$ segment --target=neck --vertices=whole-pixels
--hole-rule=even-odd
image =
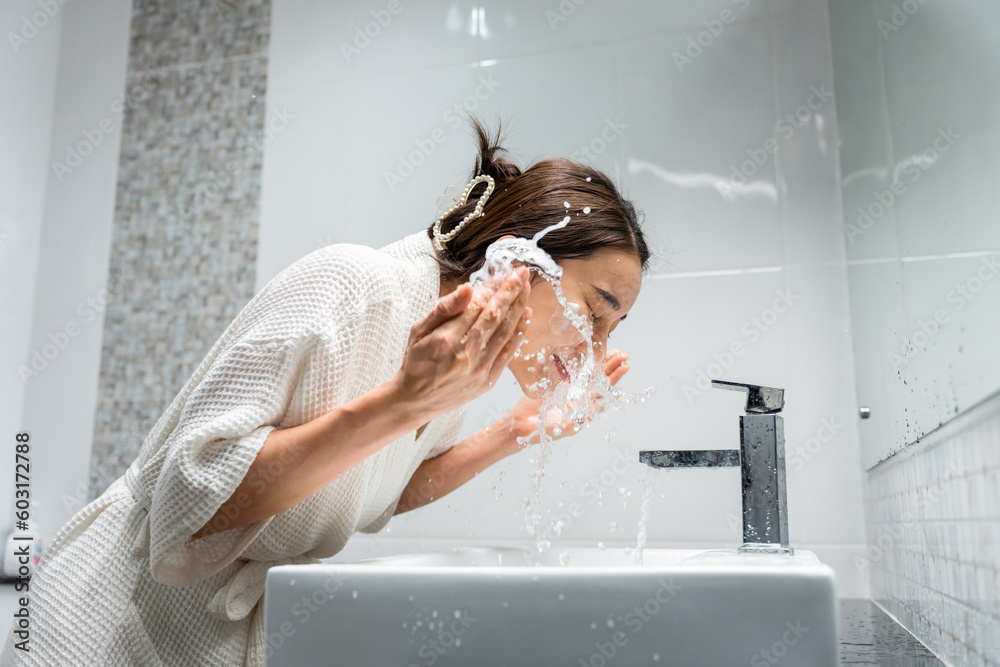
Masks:
[[[439,297],[443,297],[449,294],[453,291],[458,287],[459,283],[455,283],[448,281],[442,280],[440,286]]]

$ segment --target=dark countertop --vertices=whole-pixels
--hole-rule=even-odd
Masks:
[[[875,665],[897,667],[946,667],[940,660],[906,630],[869,600],[853,599],[841,599],[839,603],[841,665]]]

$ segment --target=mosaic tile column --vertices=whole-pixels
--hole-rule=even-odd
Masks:
[[[133,8],[124,113],[110,267],[111,284],[121,284],[105,314],[94,445],[89,483],[91,500],[102,492],[133,462],[147,433],[223,331],[254,294],[262,156],[265,122],[265,97],[270,14],[270,0],[136,0]]]

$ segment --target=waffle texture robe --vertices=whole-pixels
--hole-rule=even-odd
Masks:
[[[276,276],[246,306],[218,340],[145,439],[136,462],[99,497],[78,512],[54,537],[29,585],[30,653],[12,648],[16,638],[9,632],[0,664],[186,666],[264,665],[266,651],[263,595],[266,570],[276,564],[318,562],[339,552],[355,531],[376,533],[391,519],[404,486],[421,462],[450,448],[460,433],[464,407],[433,419],[417,439],[414,431],[392,442],[307,499],[273,517],[185,543],[236,491],[270,431],[308,422],[388,381],[401,366],[410,327],[430,311],[438,299],[440,274],[425,230],[378,249],[338,243],[309,253]]]

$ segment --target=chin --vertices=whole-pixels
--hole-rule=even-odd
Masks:
[[[527,398],[534,399],[539,399],[544,396],[544,392],[540,390],[528,388],[521,384],[522,391]]]
[[[525,372],[523,368],[514,369],[511,365],[508,365],[508,369],[514,377],[525,397],[533,399],[543,398],[543,391],[532,387],[541,377],[525,377],[530,374]]]

